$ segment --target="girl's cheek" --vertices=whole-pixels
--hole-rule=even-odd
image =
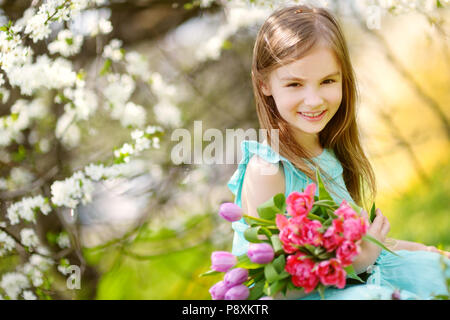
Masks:
[[[325,100],[332,104],[339,104],[342,98],[342,92],[338,89],[337,88],[333,90],[328,90],[328,91],[323,93],[325,94],[323,95],[324,99]]]

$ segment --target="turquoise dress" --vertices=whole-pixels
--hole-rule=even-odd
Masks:
[[[370,274],[365,284],[349,284],[344,288],[328,287],[325,291],[325,299],[340,300],[347,300],[390,299],[394,290],[399,290],[401,299],[432,299],[434,295],[447,295],[446,278],[450,277],[450,259],[434,252],[401,250],[396,252],[400,257],[394,255],[386,251],[382,250],[374,265],[370,266],[366,272]],[[299,170],[288,160],[274,151],[269,145],[255,141],[245,140],[241,142],[242,158],[237,169],[227,184],[231,191],[235,196],[235,203],[241,207],[241,192],[245,173],[247,165],[252,156],[256,154],[265,161],[275,164],[281,161],[285,177],[285,194],[286,198],[293,191],[302,191],[308,184],[314,182]],[[313,158],[326,172],[333,180],[335,186],[331,195],[339,205],[343,199],[349,202],[354,202],[346,189],[342,174],[343,170],[332,149],[324,149],[323,153]],[[232,253],[237,256],[247,253],[248,244],[243,235],[245,229],[249,227],[243,219],[231,223],[234,233]],[[301,300],[320,299],[318,292],[312,292]]]

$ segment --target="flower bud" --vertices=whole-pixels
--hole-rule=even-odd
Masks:
[[[226,272],[231,268],[237,263],[237,257],[232,254],[228,252],[224,251],[216,251],[212,253],[211,258],[212,264],[211,269],[212,269],[219,272]]]
[[[250,247],[249,248],[247,254],[250,259],[253,263],[264,264],[268,263],[272,261],[274,257],[274,251],[271,245],[267,243],[253,243],[248,246]]]
[[[229,289],[225,294],[225,300],[245,300],[247,299],[249,295],[249,291],[248,287],[242,284],[240,285],[234,286]]]
[[[233,203],[222,203],[219,210],[219,215],[226,220],[230,222],[232,222],[237,221],[241,219],[243,215],[242,209],[237,205]]]
[[[243,268],[237,268],[229,270],[225,275],[224,280],[224,281],[226,285],[230,288],[236,285],[237,285],[241,284],[247,280],[248,276],[248,270]]]
[[[209,293],[210,293],[213,300],[224,300],[225,294],[228,290],[230,287],[227,286],[224,281],[220,281],[210,288]]]

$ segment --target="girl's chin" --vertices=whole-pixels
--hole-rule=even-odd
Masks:
[[[308,126],[296,124],[292,124],[292,127],[296,130],[294,131],[300,132],[306,134],[316,134],[320,133],[323,129],[323,127],[319,127],[315,126],[315,127]]]

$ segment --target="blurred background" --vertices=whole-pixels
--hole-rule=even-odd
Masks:
[[[207,290],[223,276],[198,277],[210,268],[210,256],[213,251],[231,251],[233,232],[231,225],[217,215],[219,204],[235,200],[226,185],[238,165],[174,164],[171,160],[171,133],[177,128],[187,128],[194,140],[194,121],[202,121],[202,133],[209,128],[217,128],[225,135],[225,129],[258,128],[250,75],[253,44],[259,27],[272,10],[282,3],[277,1],[118,1],[110,0],[80,16],[69,28],[81,34],[92,22],[104,17],[112,22],[113,30],[108,35],[88,38],[78,54],[70,58],[74,66],[97,70],[103,66],[98,49],[114,39],[121,39],[123,50],[137,52],[145,57],[144,69],[159,73],[174,94],[170,105],[155,104],[156,94],[140,83],[134,88],[131,99],[146,109],[146,123],[162,125],[165,132],[160,149],[146,151],[132,162],[133,172],[130,178],[98,182],[91,203],[79,206],[76,211],[62,210],[57,215],[39,216],[36,228],[41,239],[54,252],[63,248],[59,240],[67,232],[71,240],[63,256],[72,264],[84,265],[80,290],[70,290],[65,287],[65,278],[55,269],[51,277],[55,287],[48,294],[54,299],[211,299]],[[416,6],[404,6],[401,1],[339,1],[312,1],[333,11],[340,21],[347,39],[360,93],[358,120],[364,147],[376,173],[378,192],[376,203],[391,223],[390,237],[434,245],[450,251],[450,155],[449,151],[450,131],[450,44],[449,7],[446,1],[418,1]],[[41,133],[55,126],[55,117],[61,113],[54,107],[44,123],[26,132],[27,144],[0,148],[0,220],[5,220],[7,206],[26,194],[20,190],[49,173],[40,185],[41,192],[48,195],[51,179],[62,179],[76,169],[111,155],[113,147],[127,141],[131,131],[101,110],[79,126],[79,136],[74,143],[58,143]],[[0,2],[1,25],[20,18],[33,1],[4,1]],[[22,262],[24,253],[0,257],[0,274],[13,270]],[[10,87],[9,99],[0,106],[0,116],[8,115],[10,107],[21,95],[19,90]],[[49,40],[35,45],[36,52],[45,50]],[[52,176],[53,163],[58,169]],[[12,235],[18,229],[10,228]]]

